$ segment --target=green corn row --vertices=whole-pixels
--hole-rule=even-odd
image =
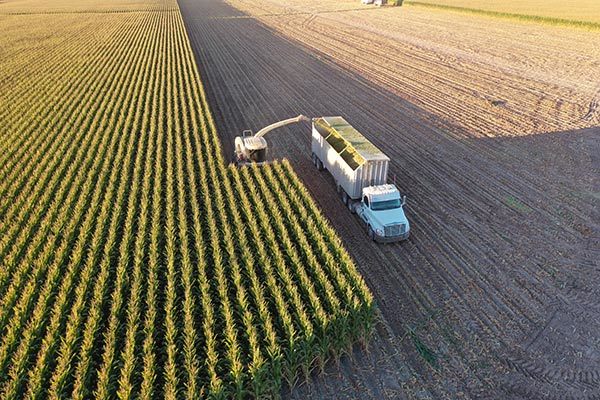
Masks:
[[[182,19],[174,0],[148,0],[137,12],[63,15],[2,16],[8,32],[0,40],[6,55],[0,62],[0,72],[11,78],[0,81],[0,261],[0,397],[5,398],[235,399],[277,397],[283,384],[293,385],[370,335],[374,318],[374,302],[369,290],[332,227],[323,216],[287,161],[240,169],[226,165]],[[21,41],[30,33],[40,41]]]

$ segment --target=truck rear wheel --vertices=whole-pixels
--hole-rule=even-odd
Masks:
[[[354,200],[353,202],[349,195],[348,198],[348,204],[345,204],[348,206],[348,210],[350,210],[350,214],[356,214],[356,208],[354,206]]]
[[[346,205],[350,204],[349,203],[349,197],[345,191],[343,189],[341,194],[342,200],[342,202]]]

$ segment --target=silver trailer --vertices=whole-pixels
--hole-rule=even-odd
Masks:
[[[344,202],[348,204],[349,200],[357,200],[361,198],[363,188],[371,186],[386,184],[390,159],[343,118],[339,116],[315,118],[312,121],[312,151],[313,161],[319,170],[327,169],[336,181],[337,189],[341,191]],[[344,198],[345,194],[349,199]]]

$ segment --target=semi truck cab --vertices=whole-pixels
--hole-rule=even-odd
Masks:
[[[371,186],[363,188],[361,201],[356,207],[356,211],[360,218],[366,223],[369,236],[373,240],[381,243],[398,241],[407,239],[409,237],[410,229],[409,223],[404,212],[403,207],[406,203],[406,197],[401,195],[395,185],[391,184],[382,184],[384,185]]]

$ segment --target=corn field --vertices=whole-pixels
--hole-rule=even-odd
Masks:
[[[266,167],[237,169],[225,163],[177,3],[165,1],[119,11],[95,11],[59,12],[19,12],[0,14],[0,231],[0,398],[218,398],[277,397],[283,383],[292,384],[370,333],[375,308],[371,294],[336,235],[286,160]]]

